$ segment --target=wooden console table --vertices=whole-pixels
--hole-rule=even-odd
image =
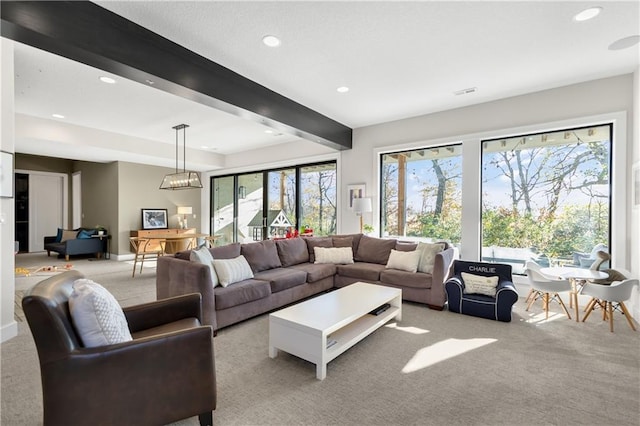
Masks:
[[[135,230],[130,231],[130,236],[133,237],[150,238],[151,240],[147,246],[147,251],[160,250],[160,245],[159,241],[152,241],[155,240],[166,239],[165,253],[171,254],[188,249],[193,245],[193,241],[202,234],[196,234],[196,228],[181,229],[177,229],[172,229]]]

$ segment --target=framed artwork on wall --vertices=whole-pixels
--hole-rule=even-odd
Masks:
[[[142,209],[142,229],[146,230],[149,229],[168,229],[168,220],[167,209]]]
[[[13,154],[5,151],[0,151],[0,197],[5,198],[13,198],[14,179],[14,175]]]
[[[365,184],[353,184],[347,186],[348,196],[348,209],[353,211],[353,200],[356,198],[363,198],[367,195],[365,194],[366,188]]]

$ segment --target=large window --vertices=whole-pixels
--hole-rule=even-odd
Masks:
[[[225,176],[211,178],[211,225],[212,233],[221,236],[216,241],[216,245],[223,245],[233,241],[248,242],[283,237],[288,231],[305,227],[314,229],[314,235],[324,235],[335,233],[337,216],[336,203],[336,162],[323,163]]]
[[[612,125],[602,125],[482,141],[482,260],[512,263],[515,273],[522,273],[525,260],[532,259],[543,265],[554,264],[566,264],[589,267],[593,260],[591,256],[598,249],[610,252],[610,215],[611,193],[610,182]]]
[[[461,221],[462,145],[453,145],[384,154],[381,157],[381,227],[383,236],[428,238],[434,240],[446,240],[457,246],[461,239]]]

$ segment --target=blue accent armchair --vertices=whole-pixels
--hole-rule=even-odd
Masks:
[[[449,311],[505,322],[511,322],[512,307],[518,299],[518,295],[512,281],[512,269],[510,265],[496,263],[474,262],[455,260],[453,264],[453,272],[450,278],[445,282],[445,290],[447,294]],[[462,278],[462,272],[489,277],[498,275],[498,281],[495,297],[481,294],[465,293],[465,284]]]

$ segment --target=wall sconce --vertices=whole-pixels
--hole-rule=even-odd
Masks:
[[[187,228],[187,215],[193,214],[192,213],[192,207],[188,206],[178,206],[177,212],[179,215],[183,215],[182,226],[183,230]]]
[[[247,192],[246,191],[246,187],[242,185],[238,187],[238,198],[241,199],[246,199]]]
[[[360,220],[360,233],[363,233],[363,219],[362,215],[365,213],[372,212],[372,198],[353,198],[353,211],[359,216]]]

